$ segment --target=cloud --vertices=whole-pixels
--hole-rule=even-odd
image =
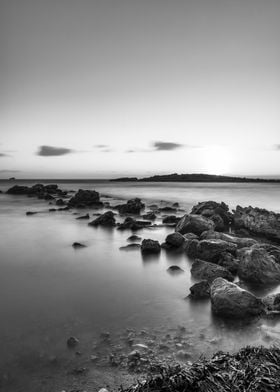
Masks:
[[[37,154],[37,155],[42,156],[60,156],[68,154],[74,152],[72,149],[62,147],[58,147],[43,145],[44,146],[40,146],[38,151]]]
[[[20,170],[16,170],[2,169],[1,171],[0,169],[0,173],[13,173],[22,172]]]
[[[9,155],[5,153],[0,153],[0,157],[9,157]]]
[[[185,145],[177,143],[169,142],[168,142],[157,141],[153,143],[153,148],[154,146],[155,151],[171,151],[182,147]]]

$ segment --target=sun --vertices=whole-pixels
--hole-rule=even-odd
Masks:
[[[203,171],[204,173],[217,175],[221,175],[230,173],[231,169],[231,164],[232,158],[230,153],[226,147],[222,146],[218,146],[208,146],[202,149],[201,154],[202,152]]]

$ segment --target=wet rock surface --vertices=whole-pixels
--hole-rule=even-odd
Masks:
[[[191,273],[192,275],[195,279],[208,280],[206,281],[211,282],[214,280],[219,277],[232,281],[234,280],[234,277],[230,271],[225,268],[209,262],[197,259],[196,259],[192,265],[191,269]]]
[[[99,193],[93,190],[87,190],[79,189],[77,193],[69,200],[68,205],[69,207],[73,208],[73,207],[77,208],[96,207],[102,207],[103,203],[100,201],[100,197]]]
[[[202,299],[209,298],[210,296],[210,285],[208,281],[207,280],[203,280],[199,282],[190,287],[190,293],[189,297],[193,299]]]
[[[190,233],[194,233],[195,234],[200,235],[205,231],[209,230],[214,229],[214,222],[211,220],[202,216],[193,214],[191,215],[185,215],[178,223],[176,227],[176,232],[178,232],[182,234]]]
[[[159,242],[151,239],[144,239],[141,244],[141,252],[144,254],[156,254],[160,253],[161,249]]]
[[[114,214],[112,211],[108,211],[98,217],[94,220],[87,224],[90,226],[99,226],[114,227],[116,224],[116,222]]]
[[[140,214],[141,210],[145,209],[145,205],[146,204],[142,203],[141,199],[137,198],[133,199],[128,200],[126,204],[121,204],[114,207],[114,208],[118,210],[120,214]]]

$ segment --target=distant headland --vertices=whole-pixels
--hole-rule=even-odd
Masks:
[[[173,173],[175,174],[160,175],[156,175],[149,177],[140,178],[134,177],[123,177],[109,180],[115,182],[215,182],[224,183],[228,182],[237,183],[280,183],[280,179],[259,178],[241,177],[234,176],[214,175],[198,173],[199,174],[181,174]]]

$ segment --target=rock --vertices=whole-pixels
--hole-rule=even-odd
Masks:
[[[171,266],[166,270],[169,272],[183,272],[185,271],[178,266],[174,265],[173,265]]]
[[[128,355],[128,357],[127,355],[129,361],[134,361],[140,359],[141,355],[139,351],[138,350],[135,350],[131,351]]]
[[[26,214],[28,216],[37,214],[38,212],[31,211],[27,211]]]
[[[145,204],[141,202],[141,199],[137,198],[129,200],[128,200],[126,204],[118,205],[114,207],[114,208],[118,210],[120,214],[140,214],[141,210],[145,208]]]
[[[54,208],[50,208],[49,211],[50,212],[56,212],[58,210]]]
[[[78,242],[74,242],[72,245],[73,248],[78,248],[87,247],[85,245]]]
[[[254,246],[250,248],[244,248],[240,254],[240,260],[238,268],[238,273],[239,277],[245,281],[260,284],[271,284],[275,283],[280,282],[280,265],[276,263],[274,257],[270,255],[266,250],[257,246]]]
[[[90,217],[88,213],[86,214],[78,217],[75,219],[80,220],[89,219]]]
[[[158,241],[155,241],[151,239],[144,239],[141,244],[141,252],[144,254],[156,254],[160,253],[161,249],[160,245]]]
[[[185,234],[190,232],[199,235],[204,231],[214,229],[214,222],[211,220],[202,216],[198,215],[189,215],[187,214],[183,216],[183,217],[178,223],[176,227],[176,232],[178,232],[182,234]]]
[[[166,237],[165,242],[173,247],[177,248],[181,246],[185,241],[185,239],[182,234],[181,234],[177,232],[170,234]]]
[[[268,295],[262,299],[262,301],[267,311],[280,312],[280,293],[278,293],[274,294]]]
[[[26,186],[24,186],[14,185],[14,186],[8,189],[6,193],[8,194],[19,195],[25,195],[29,194],[30,190],[30,188]]]
[[[60,198],[61,199],[57,199],[56,201],[56,205],[58,206],[62,206],[66,204],[65,203],[64,200]]]
[[[142,238],[136,235],[132,235],[126,239],[128,240],[126,241],[141,241],[142,239]]]
[[[79,341],[76,337],[72,336],[70,337],[69,337],[67,341],[67,345],[69,348],[73,348],[76,347],[79,342]]]
[[[169,215],[167,216],[162,219],[162,223],[165,224],[176,224],[180,221],[181,217],[178,217],[174,215]]]
[[[210,293],[212,309],[213,313],[222,317],[228,318],[243,318],[260,315],[264,310],[264,306],[261,299],[256,297],[252,294],[247,291],[242,289],[235,284],[228,281],[222,278],[218,278],[212,283]]]
[[[191,211],[191,214],[197,214],[212,219],[215,224],[215,228],[218,232],[224,230],[229,227],[232,220],[232,215],[229,211],[229,207],[224,202],[218,203],[214,201],[204,201],[206,202],[201,202],[194,206]]]
[[[238,270],[239,263],[239,259],[235,258],[231,253],[227,252],[222,252],[217,262],[216,263],[221,266],[229,270],[232,274],[236,275]]]
[[[145,227],[151,226],[151,222],[149,221],[140,221],[136,220],[131,217],[127,217],[123,222],[123,223],[118,224],[118,230],[124,230],[129,229],[133,231],[139,230]]]
[[[69,207],[74,208],[97,207],[101,207],[104,205],[103,204],[100,200],[100,198],[99,193],[93,190],[87,190],[79,189],[77,193],[69,200],[68,205]]]
[[[179,208],[179,204],[180,203],[176,202],[172,204],[172,207],[177,208]]]
[[[187,233],[183,235],[186,240],[195,239],[199,239],[199,238],[196,234],[192,233]]]
[[[280,247],[278,246],[273,245],[269,244],[259,244],[259,247],[265,249],[268,253],[269,255],[273,256],[276,263],[279,264],[280,264]]]
[[[173,207],[166,206],[158,209],[160,210],[158,211],[165,212],[176,212],[177,210],[177,209]]]
[[[126,250],[127,251],[132,250],[136,250],[142,247],[140,246],[142,245],[135,243],[131,243],[131,244],[124,246],[123,246],[118,249],[122,250]]]
[[[188,239],[190,240],[186,240],[183,246],[187,255],[191,258],[193,258],[197,257],[197,250],[199,242],[197,239]]]
[[[264,209],[249,207],[244,208],[237,206],[233,216],[234,220],[234,225],[235,229],[244,229],[248,230],[252,234],[269,239],[278,243],[280,243],[280,214],[269,211]]]
[[[214,239],[210,240],[204,240],[200,241],[197,245],[196,253],[196,257],[197,257],[204,260],[210,261],[215,263],[216,262],[220,259],[222,252],[226,252],[230,253],[234,255],[236,254],[237,246],[236,244],[217,239]]]
[[[223,267],[217,265],[209,262],[197,259],[196,259],[192,265],[191,269],[191,273],[192,275],[195,279],[206,280],[210,282],[214,280],[219,277],[221,277],[230,281],[233,281],[234,277],[228,270]]]
[[[193,299],[200,299],[209,298],[210,296],[210,286],[207,280],[203,280],[199,282],[190,287],[190,294],[189,296]]]
[[[111,211],[108,211],[98,217],[94,220],[91,222],[87,224],[90,226],[99,226],[113,227],[116,225],[116,221],[114,215],[115,214]]]
[[[156,217],[155,213],[151,212],[148,213],[143,215],[142,214],[142,218],[148,220],[150,220],[151,221],[156,219]]]
[[[257,244],[257,241],[251,238],[242,238],[238,237],[228,234],[211,230],[210,231],[206,231],[201,234],[200,238],[201,240],[210,239],[218,239],[222,240],[236,244],[238,248],[241,248],[253,246],[255,244]]]

